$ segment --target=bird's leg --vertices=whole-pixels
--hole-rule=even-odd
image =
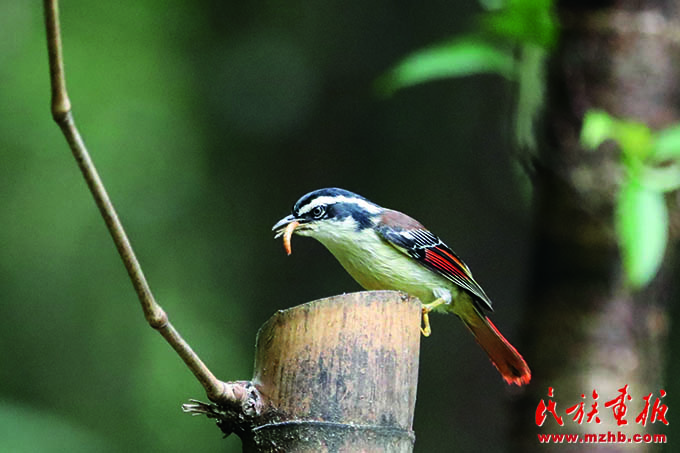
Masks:
[[[429,321],[429,312],[441,305],[446,304],[450,304],[452,299],[450,292],[446,290],[442,290],[440,291],[435,291],[434,293],[437,298],[432,302],[428,304],[423,304],[422,309],[423,327],[421,327],[421,331],[424,337],[429,337],[431,333],[431,329]]]

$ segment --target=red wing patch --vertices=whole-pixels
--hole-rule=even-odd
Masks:
[[[474,279],[470,270],[460,258],[445,244],[436,236],[424,228],[406,229],[383,224],[377,226],[377,231],[380,236],[400,251],[435,272],[472,294],[480,309],[492,311],[491,301]]]
[[[425,255],[424,259],[427,263],[445,273],[456,275],[464,279],[468,279],[469,277],[466,266],[463,265],[457,258],[445,251],[438,248],[425,249]]]
[[[492,310],[491,302],[481,287],[477,283],[472,276],[469,268],[442,243],[442,244],[424,249],[424,255],[422,258],[422,263],[438,272],[459,286],[467,290],[478,298],[480,304],[479,307],[488,310]]]

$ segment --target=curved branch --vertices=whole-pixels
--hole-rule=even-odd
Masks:
[[[126,268],[138,297],[148,324],[160,333],[179,355],[199,381],[212,401],[229,403],[240,402],[239,395],[228,389],[225,383],[217,379],[172,325],[162,307],[156,302],[127,236],[74,121],[71,109],[71,105],[66,88],[59,19],[58,0],[44,0],[52,98],[51,107],[53,118],[61,129],[80,168]]]

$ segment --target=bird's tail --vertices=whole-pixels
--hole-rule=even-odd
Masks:
[[[527,364],[523,358],[518,352],[503,336],[489,319],[475,310],[475,315],[469,315],[461,318],[465,324],[474,336],[479,345],[484,349],[493,364],[498,370],[507,383],[521,386],[529,383],[531,378],[531,372]]]

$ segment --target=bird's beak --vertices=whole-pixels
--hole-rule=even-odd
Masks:
[[[277,233],[275,237],[277,238],[281,236],[283,233],[285,227],[291,223],[296,221],[296,219],[292,214],[285,217],[280,220],[272,227],[272,231],[276,231]]]
[[[300,223],[293,215],[289,215],[279,221],[272,227],[272,231],[276,231],[275,238],[283,237],[284,248],[289,256],[292,252],[291,243],[291,238],[293,233]]]

